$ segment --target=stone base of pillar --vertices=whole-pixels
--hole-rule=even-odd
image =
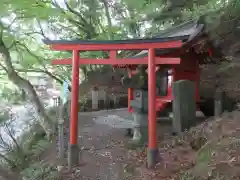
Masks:
[[[74,145],[76,144],[72,145],[70,143],[68,153],[68,168],[70,169],[74,167],[75,166],[79,165],[80,153],[80,151],[78,145]]]
[[[156,164],[157,164],[159,160],[159,156],[158,149],[154,149],[148,148],[147,153],[147,167],[150,168],[154,168]]]

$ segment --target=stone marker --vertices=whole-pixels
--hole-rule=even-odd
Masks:
[[[223,114],[224,109],[223,104],[224,104],[223,100],[224,102],[224,97],[225,93],[223,91],[217,90],[215,93],[214,109],[214,113],[215,117],[217,117],[221,116],[222,112]]]
[[[97,110],[98,108],[99,98],[98,93],[98,89],[94,87],[93,89],[92,87],[92,108],[93,110]]]
[[[195,83],[191,81],[185,80],[181,80],[173,83],[172,87],[173,91],[173,122],[172,120],[173,126],[173,132],[177,134],[179,134],[185,130],[187,130],[191,127],[196,125],[196,113],[195,88]]]

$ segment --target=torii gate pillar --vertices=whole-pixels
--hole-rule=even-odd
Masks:
[[[156,164],[157,160],[158,152],[157,143],[156,124],[156,72],[155,55],[155,51],[154,47],[149,49],[148,58],[148,104],[148,130],[149,134],[148,139],[148,145],[147,164],[149,168],[151,168]]]
[[[79,161],[79,153],[80,153],[78,145],[78,108],[79,110],[78,106],[79,86],[79,58],[80,58],[78,50],[73,50],[73,55],[72,78],[72,83],[71,102],[71,108],[70,127],[70,141],[68,155],[68,164],[69,168],[74,167],[72,166],[78,165]]]

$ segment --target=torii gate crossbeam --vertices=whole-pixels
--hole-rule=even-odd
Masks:
[[[150,167],[154,166],[156,162],[157,150],[156,120],[156,65],[163,64],[180,64],[181,58],[155,57],[155,49],[169,49],[180,48],[183,44],[179,36],[178,39],[170,38],[164,39],[160,38],[150,39],[125,40],[111,41],[67,41],[55,40],[57,41],[44,40],[44,43],[50,46],[52,50],[65,51],[71,50],[73,55],[72,59],[68,58],[68,59],[53,60],[52,64],[56,64],[63,65],[72,64],[72,81],[71,104],[70,137],[69,160],[69,166],[78,164],[78,106],[79,84],[79,64],[104,64],[115,65],[144,64],[148,65],[148,128],[149,132],[148,137],[148,162],[151,162],[147,165]],[[135,58],[117,59],[117,50],[148,50],[148,58]],[[95,59],[81,58],[79,53],[84,51],[109,51],[109,58],[105,59]]]

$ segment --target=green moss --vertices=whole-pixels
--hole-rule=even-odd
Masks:
[[[197,159],[197,163],[208,163],[210,160],[212,156],[213,151],[209,148],[208,148],[201,150],[198,154]]]

